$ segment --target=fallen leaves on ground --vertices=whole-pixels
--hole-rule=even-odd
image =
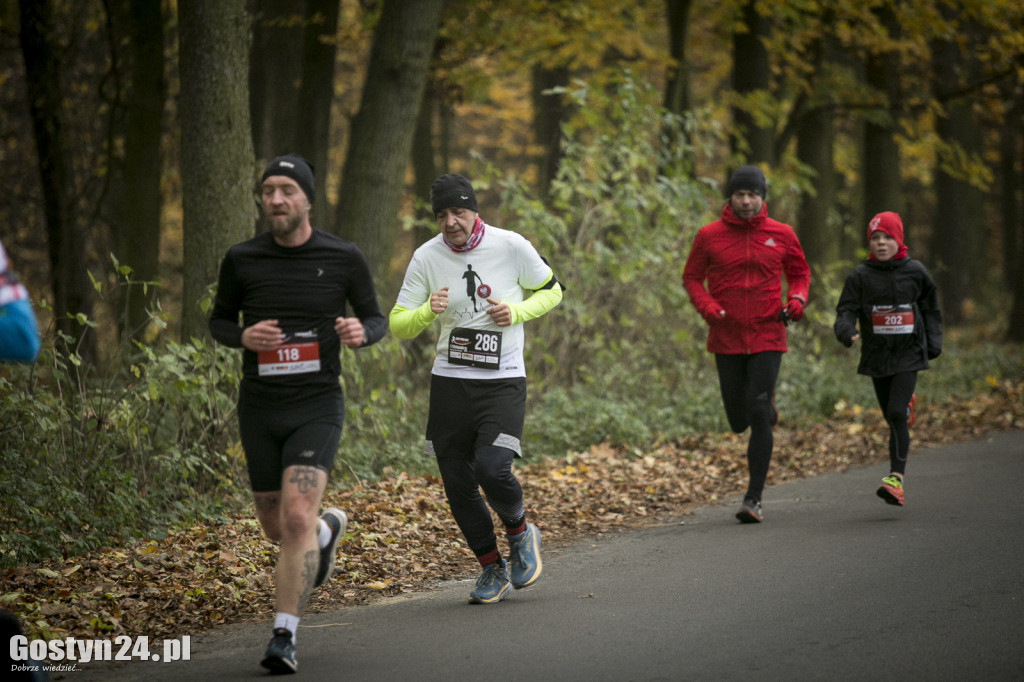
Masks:
[[[222,524],[199,526],[156,540],[141,540],[128,546],[4,571],[0,605],[20,616],[31,638],[103,638],[146,635],[155,640],[193,634],[228,623],[271,621],[274,611],[274,567],[278,551],[252,518],[236,518]],[[745,490],[747,434],[704,434],[642,452],[600,445],[560,460],[545,460],[517,467],[531,519],[543,530],[545,547],[551,551],[585,537],[671,521],[694,508]],[[390,472],[380,481],[328,493],[323,505],[343,508],[351,519],[341,543],[334,578],[311,596],[306,613],[322,612],[431,588],[445,581],[474,578],[479,570],[449,513],[440,479]],[[775,431],[775,451],[768,485],[887,460],[887,431],[876,410],[841,407],[827,423],[786,424],[785,417]],[[1001,430],[1024,429],[1024,385],[992,385],[990,391],[969,401],[918,405],[917,423],[912,430],[912,457],[928,446],[960,442]]]

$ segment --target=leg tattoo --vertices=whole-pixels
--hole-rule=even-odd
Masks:
[[[303,562],[302,583],[298,606],[300,612],[303,610],[314,586],[316,576],[319,566],[319,551],[310,551],[305,554]]]
[[[268,495],[256,495],[254,501],[257,511],[262,514],[266,514],[276,509],[280,501],[280,495],[276,493]]]
[[[315,489],[318,485],[319,471],[316,467],[306,466],[297,466],[293,468],[293,473],[289,482],[296,484],[300,493],[305,494]]]

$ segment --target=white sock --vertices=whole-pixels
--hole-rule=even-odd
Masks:
[[[319,548],[322,549],[326,547],[330,541],[332,531],[329,525],[321,518],[319,520],[318,543]]]
[[[292,633],[292,643],[294,644],[297,637],[297,630],[300,620],[298,616],[281,612],[277,612],[274,624],[274,629],[282,628],[286,629]]]

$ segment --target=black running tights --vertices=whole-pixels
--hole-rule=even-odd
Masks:
[[[497,548],[497,541],[488,504],[507,528],[514,528],[521,524],[525,517],[522,488],[512,471],[512,464],[515,454],[511,449],[495,446],[478,447],[472,460],[457,456],[438,456],[437,460],[445,491],[453,516],[475,556],[480,557]],[[481,494],[481,487],[486,500]]]
[[[772,423],[774,419],[772,401],[781,364],[782,352],[770,351],[746,355],[730,355],[716,354],[715,358],[723,402],[730,427],[735,433],[741,433],[749,427],[751,431],[747,452],[749,475],[748,489],[745,496],[760,502],[769,469],[773,448]]]
[[[910,442],[908,422],[908,406],[916,388],[917,371],[910,371],[883,377],[872,377],[875,394],[884,417],[889,426],[889,452],[891,471],[903,475],[905,471]]]

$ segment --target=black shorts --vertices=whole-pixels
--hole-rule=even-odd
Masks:
[[[320,401],[291,408],[274,408],[248,405],[241,399],[238,405],[238,418],[242,445],[245,453],[251,487],[254,492],[267,492],[280,490],[282,486],[282,475],[285,468],[296,465],[314,466],[329,474],[338,448],[343,425],[344,401],[342,395],[327,397]]]
[[[437,456],[451,456],[472,457],[477,448],[484,446],[497,446],[512,450],[518,458],[522,455],[520,442],[525,419],[526,397],[526,379],[522,377],[490,380],[471,380],[432,375],[431,382],[429,414],[426,432],[425,453]]]

